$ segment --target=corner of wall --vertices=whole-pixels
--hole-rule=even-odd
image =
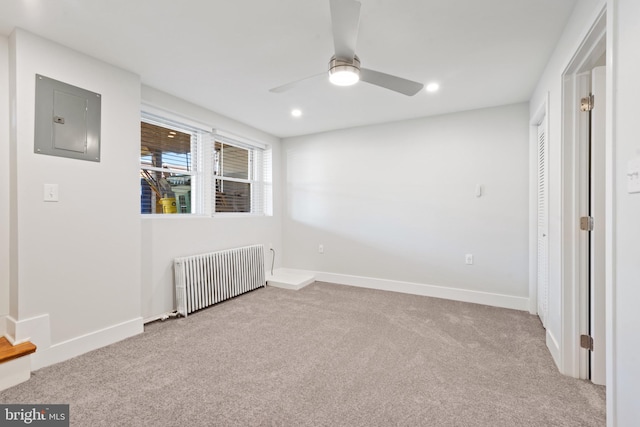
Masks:
[[[10,162],[9,141],[10,137],[9,128],[9,44],[8,38],[0,35],[0,336],[6,332],[4,316],[8,314],[10,309],[10,269],[9,265],[10,261],[9,253],[10,217],[9,211],[10,201]]]
[[[10,262],[10,296],[9,315],[5,319],[5,333],[15,342],[30,340],[39,347],[32,359],[34,369],[55,363],[142,332],[141,307],[141,281],[139,191],[137,184],[139,145],[140,76],[17,28],[11,36],[8,64],[11,117],[11,133],[8,154],[11,172],[7,191],[11,208],[8,220],[0,223],[0,234],[9,228],[9,240]],[[33,153],[35,74],[41,74],[102,95],[100,137],[101,162],[91,162]],[[59,183],[61,197],[57,203],[44,203],[42,198],[43,183]],[[117,191],[117,204],[108,196]],[[0,121],[8,120],[8,114],[2,114]]]
[[[6,325],[7,323],[7,319],[8,315],[0,315],[0,337],[2,336],[6,336],[7,334],[7,329]]]

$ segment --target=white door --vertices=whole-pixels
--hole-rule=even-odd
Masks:
[[[548,158],[547,118],[545,117],[538,126],[538,169],[537,210],[537,299],[538,303],[537,312],[545,328],[548,310],[548,267],[549,263],[548,256]]]
[[[606,76],[605,66],[594,68],[592,72],[592,92],[594,96],[593,108],[591,112],[590,165],[590,196],[590,215],[593,219],[594,225],[589,237],[589,312],[590,334],[593,340],[593,350],[590,354],[590,378],[593,383],[605,385],[605,350],[606,346],[605,331],[605,237],[605,124]]]

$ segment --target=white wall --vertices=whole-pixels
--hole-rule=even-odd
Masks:
[[[627,161],[640,157],[640,139],[638,129],[638,119],[640,115],[640,106],[636,100],[640,90],[640,57],[638,53],[638,42],[640,38],[640,3],[636,0],[615,0],[609,2],[609,8],[614,12],[613,23],[614,113],[615,194],[614,198],[615,220],[615,277],[613,293],[612,319],[614,332],[613,343],[614,359],[612,391],[607,396],[615,397],[614,416],[618,426],[636,426],[640,417],[640,343],[637,338],[640,327],[640,311],[637,306],[640,301],[640,262],[638,244],[640,240],[640,193],[629,194],[626,190]]]
[[[5,331],[5,317],[9,312],[9,231],[10,227],[9,220],[9,122],[9,100],[8,51],[9,43],[8,38],[0,36],[0,336],[4,335]]]
[[[263,244],[265,248],[265,267],[270,268],[271,264],[270,243],[277,252],[276,266],[280,265],[282,249],[281,237],[282,229],[280,170],[280,143],[279,139],[238,122],[194,105],[152,88],[143,86],[142,91],[142,103],[166,110],[191,120],[247,138],[269,144],[273,151],[274,211],[272,216],[243,217],[239,216],[217,216],[213,218],[172,215],[137,215],[142,217],[142,312],[145,320],[151,320],[175,309],[173,271],[173,258],[254,244]]]
[[[139,188],[133,184],[138,181],[140,80],[137,76],[21,30],[16,30],[11,37],[12,60],[11,67],[12,103],[16,106],[11,138],[11,161],[15,167],[11,191],[11,267],[16,281],[12,285],[12,320],[7,324],[8,334],[18,341],[30,338],[39,347],[32,360],[34,369],[61,360],[143,331],[140,313],[140,247]],[[91,162],[37,154],[33,154],[35,81],[37,73],[101,94],[101,162]],[[43,202],[43,187],[45,183],[59,184],[59,203]]]
[[[284,226],[285,267],[387,280],[390,289],[403,290],[405,282],[427,286],[436,297],[450,295],[434,287],[470,291],[464,299],[527,310],[528,288],[528,109],[526,104],[507,106],[286,139],[283,147],[286,171],[286,208]],[[474,254],[474,265],[465,265],[465,254]],[[483,186],[483,197],[475,197],[476,184]],[[324,255],[318,252],[319,243],[324,245]]]

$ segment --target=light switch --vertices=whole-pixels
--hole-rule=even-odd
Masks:
[[[58,184],[44,184],[44,201],[53,202],[58,202],[59,198],[58,188]]]
[[[640,193],[640,158],[636,158],[628,162],[627,175],[627,189],[628,193]]]

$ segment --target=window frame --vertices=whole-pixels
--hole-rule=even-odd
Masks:
[[[214,155],[213,160],[214,164],[213,175],[213,191],[215,191],[214,202],[212,207],[214,215],[240,214],[245,215],[267,215],[267,210],[264,203],[265,181],[264,177],[265,165],[265,156],[263,148],[254,146],[228,137],[222,137],[216,132],[213,139]],[[249,211],[243,212],[218,211],[218,180],[223,187],[225,182],[244,184],[249,185]],[[225,175],[224,170],[224,146],[231,147],[247,151],[247,159],[246,172],[247,178],[239,178]],[[222,163],[222,173],[218,175],[217,158],[218,149],[216,149],[217,143],[221,145],[221,153],[220,160]]]
[[[214,218],[260,216],[273,216],[272,153],[272,146],[222,130],[217,129],[167,111],[142,105],[140,121],[192,134],[191,157],[192,170],[187,173],[178,169],[161,168],[145,165],[140,160],[140,170],[145,169],[166,172],[174,172],[191,175],[191,213],[166,214],[162,213],[142,213],[140,207],[140,213],[143,218],[168,218],[209,217]],[[215,174],[215,148],[216,142],[248,150],[248,180]],[[250,203],[248,212],[221,212],[216,210],[216,179],[250,184]]]
[[[164,128],[191,135],[189,157],[190,155],[190,170],[184,170],[179,168],[161,167],[146,164],[142,162],[142,154],[140,158],[140,171],[145,170],[164,173],[172,173],[190,176],[190,202],[191,212],[176,212],[175,214],[179,216],[191,216],[195,215],[199,216],[206,215],[203,209],[202,197],[203,187],[203,181],[201,172],[202,168],[202,150],[203,130],[185,123],[178,118],[171,117],[165,114],[156,114],[147,112],[142,109],[140,119],[141,125],[144,123]],[[148,213],[139,212],[143,217],[154,216],[163,216],[172,215],[158,212]],[[139,142],[142,144],[142,137]]]

